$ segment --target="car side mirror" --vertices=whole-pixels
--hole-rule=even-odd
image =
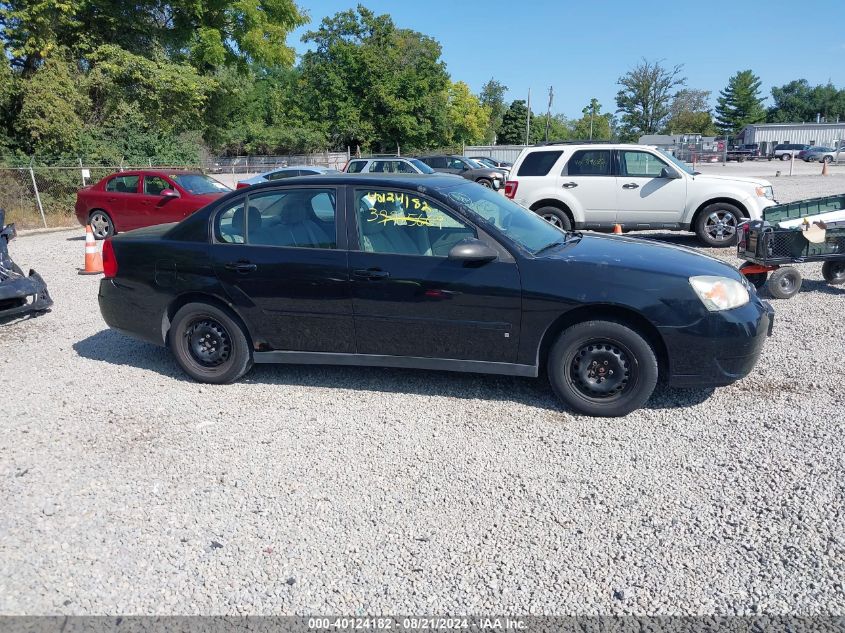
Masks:
[[[677,172],[666,167],[663,167],[661,171],[660,177],[666,179],[677,179],[681,177]]]
[[[494,260],[498,257],[498,253],[484,242],[474,238],[467,238],[455,244],[448,253],[448,259],[454,261],[461,261],[475,263],[486,263]]]
[[[177,191],[173,189],[168,188],[164,189],[160,192],[160,196],[170,198],[177,198],[181,196]]]

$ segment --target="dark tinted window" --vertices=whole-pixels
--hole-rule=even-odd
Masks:
[[[447,164],[447,159],[443,156],[436,157],[429,157],[421,159],[425,163],[436,169],[441,168],[446,168]]]
[[[128,193],[137,193],[138,186],[140,177],[137,175],[128,175],[113,177],[106,185],[106,191]]]
[[[517,176],[546,176],[562,154],[562,151],[536,151],[538,152],[529,153],[521,164]]]
[[[266,179],[270,181],[283,179],[298,176],[300,175],[300,170],[294,169],[288,169],[282,170],[266,175]]]
[[[354,160],[349,163],[346,171],[349,173],[358,173],[362,172],[367,162],[368,161],[362,160]]]
[[[610,150],[581,150],[575,152],[568,162],[564,170],[564,174],[572,176],[606,176],[611,175],[611,154]]]

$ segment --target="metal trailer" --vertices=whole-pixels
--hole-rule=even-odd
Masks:
[[[746,261],[738,270],[758,289],[765,285],[774,297],[782,299],[792,298],[800,290],[803,278],[798,270],[792,264],[823,261],[822,276],[831,285],[845,284],[845,221],[826,223],[824,242],[814,243],[807,240],[802,228],[778,228],[777,223],[791,219],[804,218],[845,209],[845,194],[815,198],[769,207],[763,212],[763,220],[743,223],[739,228],[738,257]]]

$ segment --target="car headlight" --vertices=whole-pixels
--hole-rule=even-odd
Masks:
[[[712,312],[727,310],[739,307],[749,302],[749,292],[742,283],[728,278],[717,276],[695,276],[689,278],[690,285],[708,310]]]
[[[773,190],[773,186],[766,186],[764,187],[756,187],[756,193],[758,197],[764,197],[770,200],[774,200]]]

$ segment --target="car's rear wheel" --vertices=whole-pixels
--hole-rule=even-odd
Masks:
[[[738,227],[742,220],[742,212],[735,206],[728,203],[718,202],[707,206],[697,216],[694,229],[697,236],[704,244],[713,247],[727,247],[735,244],[738,237]]]
[[[788,299],[796,295],[800,290],[802,283],[802,277],[800,273],[796,268],[789,266],[784,266],[772,272],[767,283],[767,287],[772,296],[779,299]]]
[[[95,239],[102,240],[112,236],[115,232],[114,228],[114,224],[109,214],[102,210],[93,210],[89,217],[89,224],[91,225],[93,234]]]
[[[822,267],[822,274],[824,279],[831,285],[838,285],[845,284],[845,261],[826,261]]]
[[[613,321],[589,321],[574,325],[563,332],[550,350],[548,361],[548,373],[553,390],[562,401],[579,412],[595,416],[623,416],[641,407],[653,393],[658,377],[658,366],[655,353],[650,344],[637,332],[626,325]]]
[[[572,231],[572,224],[571,220],[566,212],[556,207],[549,206],[536,209],[535,213],[551,224],[565,231]]]
[[[252,364],[252,357],[246,335],[242,326],[223,310],[213,305],[202,303],[189,303],[179,309],[173,319],[169,335],[169,345],[178,363],[187,374],[199,382],[222,384],[234,382],[248,371]]]
[[[490,180],[483,178],[479,178],[476,182],[481,185],[487,188],[493,188],[492,180],[491,182]]]

